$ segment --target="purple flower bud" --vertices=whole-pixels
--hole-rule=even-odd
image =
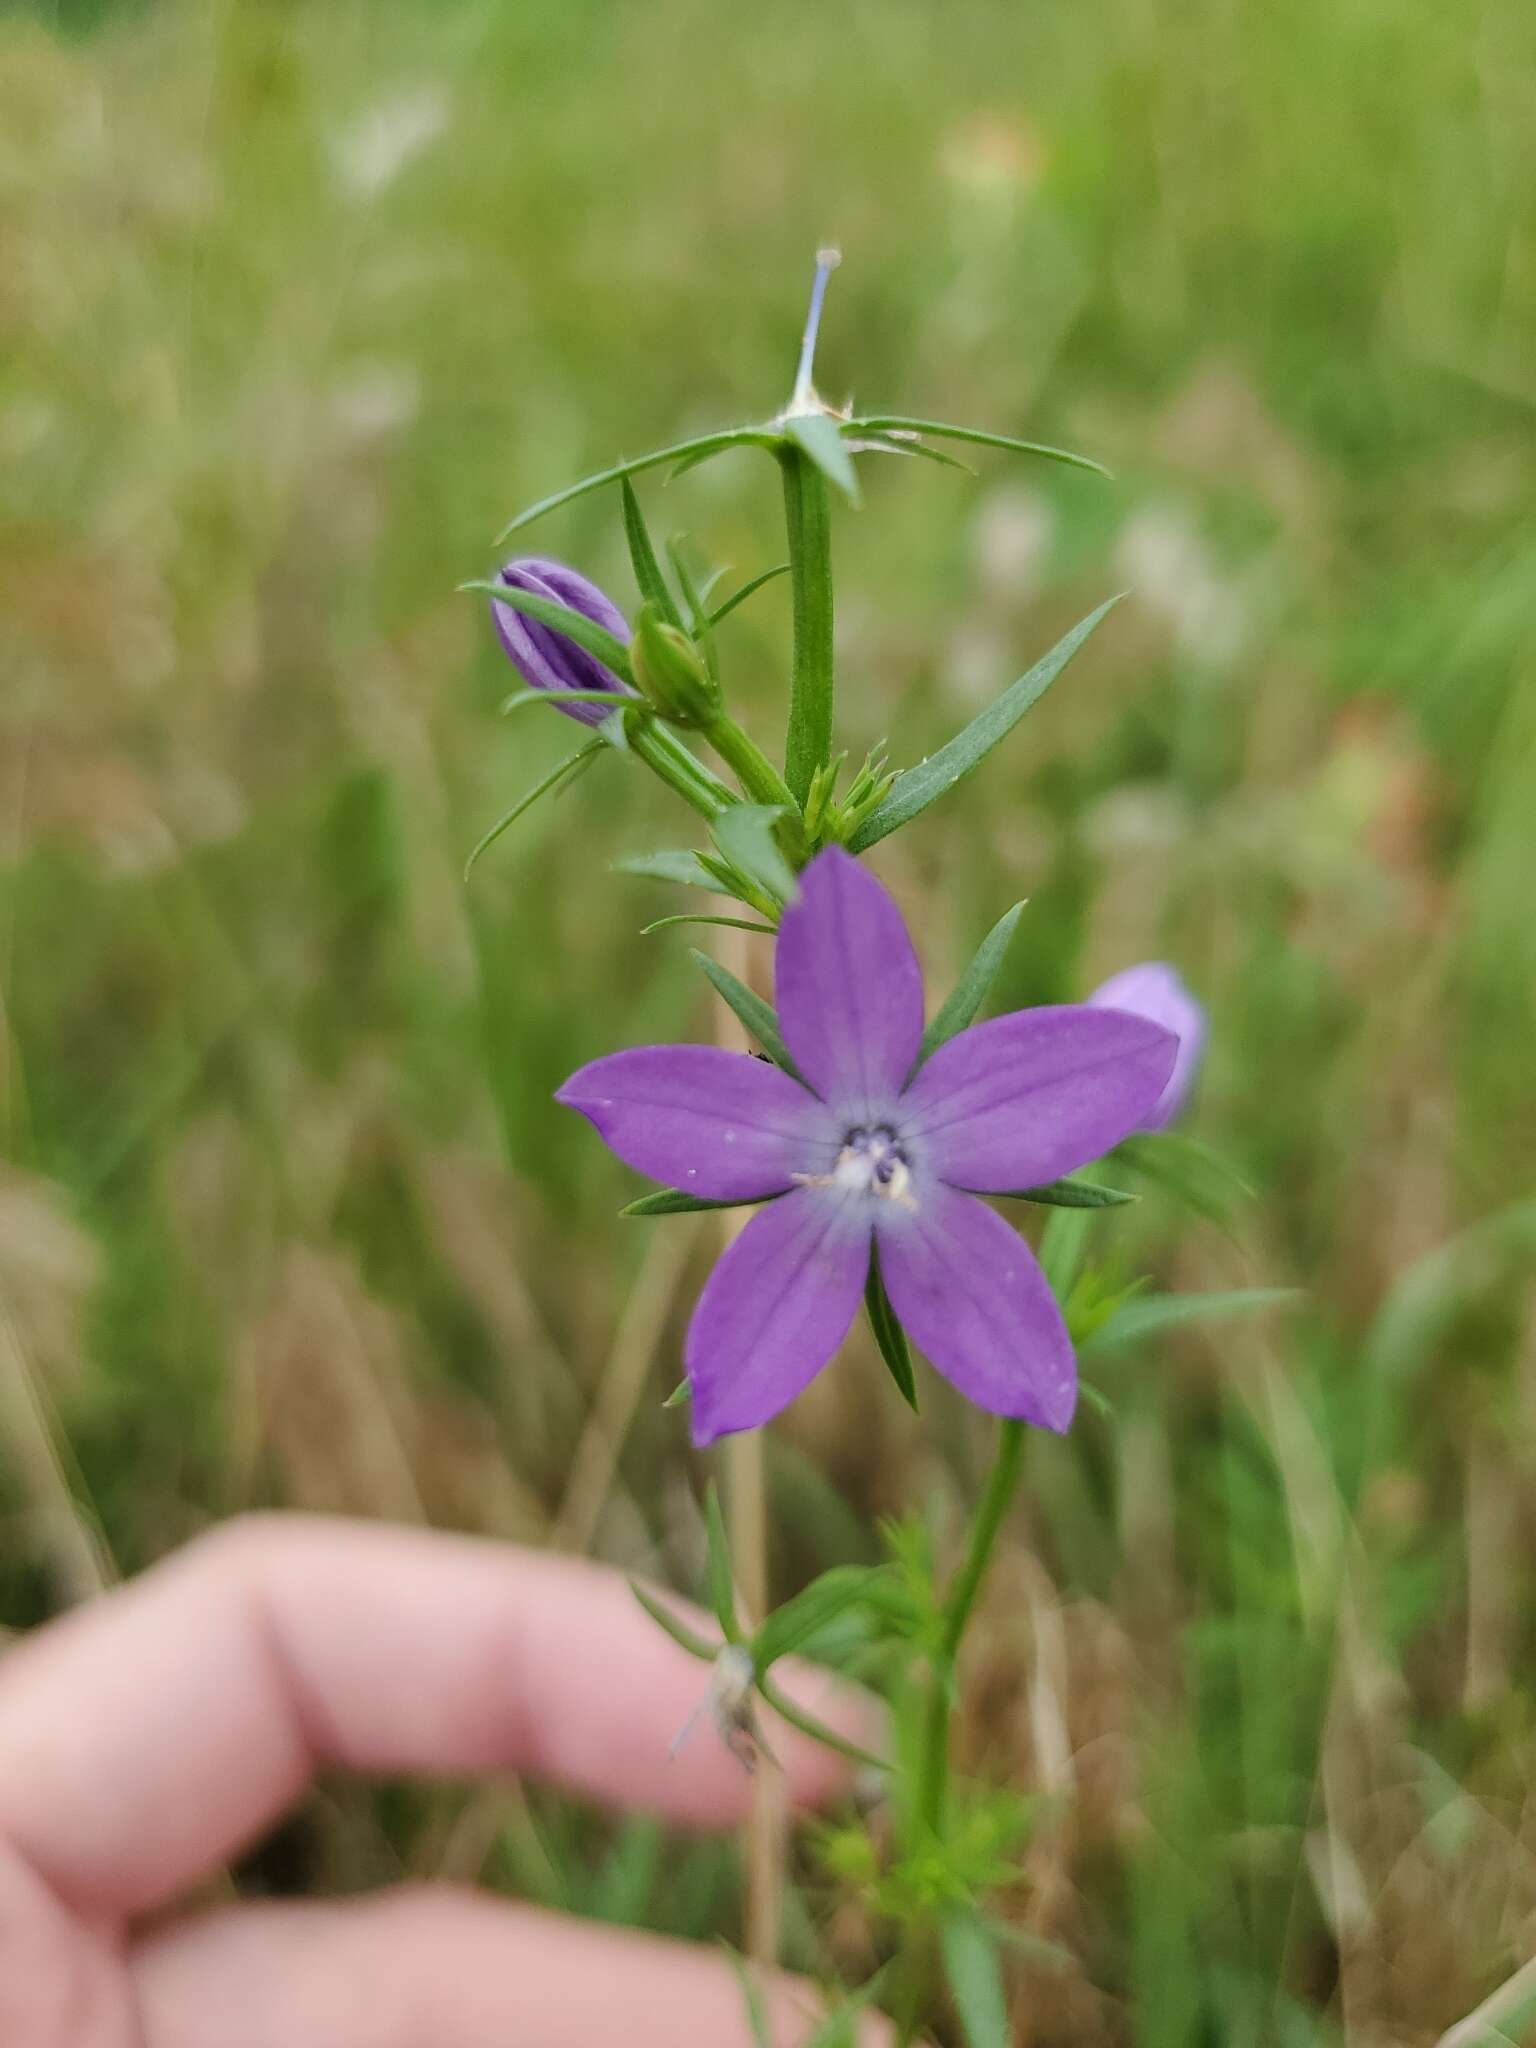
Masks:
[[[1086,999],[1092,1007],[1119,1009],[1162,1026],[1178,1039],[1178,1049],[1171,1077],[1140,1128],[1147,1131],[1162,1131],[1182,1113],[1201,1064],[1206,1033],[1206,1013],[1172,965],[1162,962],[1146,962],[1124,969],[1106,981]]]
[[[532,689],[627,691],[629,687],[596,657],[563,634],[492,599],[492,615],[503,646],[525,683]],[[622,614],[601,590],[569,566],[546,558],[522,558],[506,564],[500,572],[500,580],[509,586],[573,609],[627,643],[631,632]],[[565,703],[556,707],[583,724],[597,726],[615,707],[600,703],[589,706]]]

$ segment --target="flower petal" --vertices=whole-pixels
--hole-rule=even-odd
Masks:
[[[936,1368],[973,1402],[989,1411],[1062,1433],[1072,1420],[1078,1390],[1075,1357],[1060,1310],[1028,1244],[999,1215],[977,1199],[930,1180],[923,1188],[913,1209],[882,1203],[877,1228],[881,1273],[891,1304],[909,1335]]]
[[[702,1292],[686,1338],[685,1365],[690,1385],[692,1440],[700,1448],[724,1434],[762,1425],[796,1397],[839,1347],[860,1304],[867,1277],[871,1236],[870,1205],[862,1199],[819,1189],[798,1189],[757,1214],[720,1260]]]
[[[1099,1156],[1142,1125],[1168,1083],[1179,1047],[1174,1035],[1148,1020],[1117,1010],[1064,1005],[1016,1012],[973,1027],[943,1045],[922,1068],[902,1101],[902,1132],[921,1143],[925,1170],[957,1186],[983,1192],[1005,1192],[1048,1182]]]
[[[1172,1074],[1157,1102],[1144,1118],[1139,1128],[1150,1131],[1162,1130],[1181,1113],[1192,1090],[1202,1058],[1206,1033],[1205,1010],[1170,964],[1153,961],[1130,966],[1108,979],[1086,999],[1091,1006],[1123,1010],[1156,1022],[1174,1033],[1180,1043]]]
[[[799,897],[784,913],[776,950],[775,983],[780,1026],[797,1066],[825,1100],[851,1115],[883,1114],[891,1108],[917,1056],[923,1028],[922,974],[901,914],[884,886],[840,848],[828,848],[802,873]]]
[[[785,1191],[795,1172],[827,1170],[826,1108],[780,1069],[749,1055],[712,1046],[644,1046],[601,1058],[583,1067],[558,1090],[556,1099],[586,1115],[612,1150],[630,1166],[675,1188],[715,1201],[752,1200]]]

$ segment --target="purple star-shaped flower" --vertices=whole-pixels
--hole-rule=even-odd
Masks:
[[[779,1026],[801,1079],[756,1058],[706,1046],[642,1047],[595,1060],[568,1080],[557,1099],[585,1113],[611,1148],[636,1170],[712,1202],[766,1201],[711,1274],[692,1317],[685,1352],[695,1443],[763,1424],[798,1395],[841,1344],[863,1298],[873,1245],[895,1314],[933,1365],[982,1408],[1061,1432],[1076,1407],[1076,1359],[1053,1295],[1027,1243],[977,1196],[1042,1185],[1099,1156],[1144,1122],[1170,1079],[1178,1040],[1155,1022],[1105,1007],[1066,1006],[1015,1012],[964,1030],[918,1065],[925,1014],[920,966],[898,908],[882,886],[841,849],[827,849],[808,866],[778,934],[775,974]]]

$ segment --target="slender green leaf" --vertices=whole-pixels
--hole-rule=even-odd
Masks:
[[[711,1481],[706,1491],[705,1514],[707,1542],[707,1575],[709,1603],[727,1640],[734,1643],[741,1641],[741,1630],[736,1616],[733,1578],[726,1527],[717,1489]]]
[[[1084,1351],[1099,1354],[1120,1349],[1166,1331],[1201,1321],[1233,1318],[1285,1306],[1295,1306],[1303,1297],[1302,1290],[1282,1288],[1258,1288],[1241,1290],[1143,1296],[1125,1304],[1083,1347]]]
[[[464,881],[468,881],[477,863],[494,842],[540,798],[566,780],[573,780],[603,751],[604,743],[601,739],[593,739],[561,762],[528,791],[485,832],[469,854],[464,869]]]
[[[775,927],[759,922],[720,915],[700,913],[681,913],[659,918],[641,928],[640,936],[651,935],[666,928],[685,925],[693,926],[700,925],[720,926],[742,930],[761,935],[775,936]]]
[[[773,428],[748,426],[692,438],[588,476],[540,500],[516,515],[498,536],[498,545],[514,532],[562,506],[617,481],[669,463],[692,466],[726,450],[740,446],[778,447],[781,437]]]
[[[661,569],[634,489],[627,474],[621,480],[624,525],[634,576],[642,597],[654,603],[665,621],[681,631],[683,626],[681,615]]]
[[[797,1080],[802,1080],[779,1030],[776,1016],[772,1007],[713,957],[697,949],[691,949],[691,957],[744,1026],[773,1062]]]
[[[785,432],[825,476],[855,507],[861,503],[861,493],[853,461],[834,420],[824,413],[796,413],[788,416],[783,423]]]
[[[865,433],[920,433],[1044,458],[1087,470],[1109,479],[1112,473],[1092,458],[1053,446],[947,423],[902,416],[872,416],[852,419],[841,424],[841,432],[856,438]]]
[[[1140,1198],[1132,1194],[1093,1183],[1064,1178],[1037,1187],[1002,1192],[1005,1199],[1018,1199],[1055,1207],[1087,1210],[1117,1206],[1134,1202]]]
[[[712,1663],[719,1652],[720,1646],[700,1636],[677,1618],[637,1580],[631,1579],[627,1582],[634,1597],[644,1610],[679,1646],[696,1658]]]
[[[749,1646],[758,1674],[766,1673],[778,1658],[802,1649],[803,1645],[853,1605],[885,1605],[898,1586],[894,1568],[888,1564],[876,1566],[848,1565],[832,1567],[766,1617]]]
[[[663,1189],[638,1198],[617,1212],[621,1218],[641,1218],[751,1206],[777,1197],[762,1197],[745,1200],[713,1201],[690,1195],[683,1191]]]
[[[708,623],[713,628],[767,583],[789,572],[791,564],[784,562],[757,575],[741,586],[708,615]]]
[[[791,902],[799,890],[796,877],[776,839],[774,827],[783,812],[780,806],[743,803],[734,805],[712,823],[713,834],[722,853],[746,875],[782,903]]]
[[[624,682],[632,684],[634,679],[627,646],[614,634],[576,610],[551,599],[489,579],[473,579],[457,586],[463,592],[483,594],[567,637],[593,655]]]
[[[765,1702],[785,1721],[813,1740],[859,1764],[882,1771],[889,1771],[892,1767],[888,1760],[844,1736],[800,1707],[779,1688],[767,1673],[758,1681],[758,1691]]]
[[[663,1409],[671,1410],[685,1405],[691,1400],[691,1386],[685,1377],[662,1402]]]
[[[634,700],[627,692],[614,692],[580,689],[550,689],[534,688],[515,692],[503,700],[499,708],[501,715],[505,716],[533,705],[558,706],[573,703],[623,705],[632,704]]]
[[[856,445],[904,456],[919,458],[974,476],[978,473],[973,466],[939,449],[929,446],[914,435],[900,438],[892,435],[874,433],[860,436]]]
[[[683,595],[688,616],[686,629],[691,631],[694,637],[702,641],[708,630],[708,615],[683,551],[686,534],[676,534],[669,537],[667,545],[669,557]]]
[[[913,819],[951,789],[1006,737],[1049,687],[1118,601],[1118,596],[1107,601],[1069,631],[1047,655],[931,757],[900,775],[887,796],[856,830],[849,842],[850,850],[859,853]]]
[[[915,1374],[906,1335],[890,1303],[880,1274],[878,1248],[872,1243],[865,1298],[869,1323],[878,1349],[900,1393],[915,1413],[918,1409]]]
[[[996,1946],[984,1923],[972,1912],[958,1912],[946,1917],[941,1930],[941,1945],[946,1975],[969,2048],[1010,2048],[1011,2039],[1005,1991]]]
[[[887,795],[850,836],[850,849],[858,853],[915,817],[950,789],[994,749],[1044,693],[1119,598],[1110,600],[1070,631],[1054,649],[940,749],[937,753],[897,776]]]
[[[712,893],[727,893],[716,875],[703,865],[696,853],[684,850],[662,850],[652,853],[626,857],[613,864],[613,871],[649,879],[653,879],[702,888]]]
[[[922,1063],[941,1045],[968,1027],[981,1007],[1005,956],[1025,904],[1021,901],[1010,908],[984,938],[953,992],[927,1027],[919,1049],[918,1064]]]

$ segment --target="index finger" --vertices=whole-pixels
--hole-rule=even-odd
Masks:
[[[694,1825],[725,1825],[744,1814],[750,1781],[718,1742],[702,1737],[673,1762],[668,1746],[707,1688],[709,1667],[687,1655],[643,1616],[618,1573],[586,1562],[461,1537],[298,1517],[253,1517],[233,1524],[9,1652],[0,1668],[0,1830],[62,1896],[80,1910],[127,1914],[158,1906],[244,1846],[297,1797],[320,1763],[364,1771],[455,1775],[514,1769]],[[820,1804],[846,1785],[847,1764],[780,1723],[770,1737],[795,1803]],[[872,1703],[825,1673],[800,1672],[789,1688],[842,1733],[869,1739]]]

